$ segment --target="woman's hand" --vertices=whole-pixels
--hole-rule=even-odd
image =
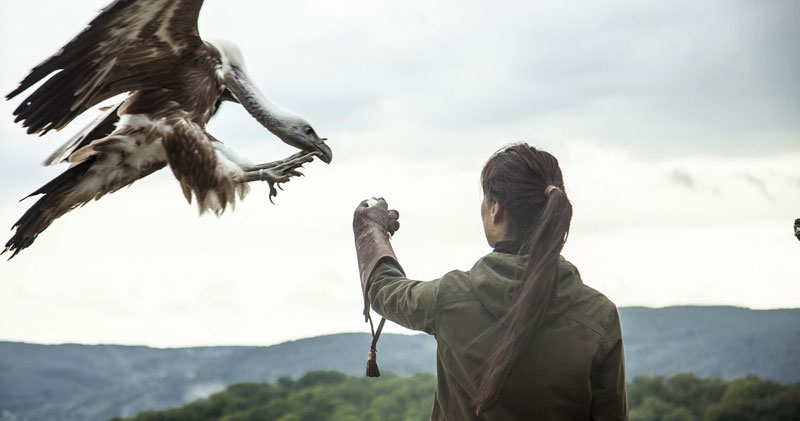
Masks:
[[[366,231],[373,227],[379,229],[392,235],[399,229],[399,212],[395,210],[389,210],[387,202],[382,198],[371,198],[361,201],[356,209],[354,214],[353,227],[355,232]]]
[[[394,210],[389,210],[386,201],[382,198],[372,198],[362,201],[356,208],[353,219],[353,227],[358,264],[364,298],[364,311],[365,321],[369,314],[369,301],[368,297],[369,279],[376,265],[383,259],[392,259],[402,271],[390,243],[390,237],[399,227],[399,213]]]

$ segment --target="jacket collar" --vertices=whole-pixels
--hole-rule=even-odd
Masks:
[[[514,254],[519,254],[521,247],[521,242],[514,240],[507,240],[503,241],[499,241],[495,244],[494,251],[499,253]]]
[[[485,256],[477,262],[470,272],[470,281],[474,293],[485,308],[497,319],[501,319],[509,309],[515,298],[519,287],[522,283],[520,279],[525,269],[524,257],[514,253],[514,246],[498,242],[495,246],[494,252]],[[547,314],[548,319],[558,316],[572,304],[580,292],[583,286],[579,273],[573,265],[561,257],[559,261],[559,277]],[[520,250],[517,245],[516,251]]]

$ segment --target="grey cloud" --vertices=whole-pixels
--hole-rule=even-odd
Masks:
[[[694,180],[692,176],[688,172],[681,170],[674,170],[670,175],[670,179],[674,182],[690,189],[695,189],[696,185]]]
[[[440,18],[438,13],[406,33],[405,42],[397,42],[390,32],[398,27],[392,16],[375,16],[385,20],[385,26],[368,26],[373,31],[332,29],[313,40],[321,44],[276,74],[275,79],[305,80],[310,89],[304,92],[274,91],[282,96],[291,97],[335,130],[370,124],[369,111],[385,100],[397,101],[414,123],[442,130],[479,130],[527,121],[540,134],[595,138],[648,155],[769,153],[797,147],[800,136],[800,89],[791,76],[800,72],[800,32],[790,19],[796,2],[759,3],[745,2],[672,2],[660,5],[625,2],[605,2],[586,12],[534,3],[519,4],[514,8],[489,8],[473,3],[451,12],[457,19]]]
[[[309,118],[319,131],[330,138],[338,152],[369,148],[395,148],[433,160],[433,154],[464,155],[487,142],[536,138],[553,144],[562,139],[585,138],[651,157],[697,154],[768,154],[797,148],[800,141],[800,85],[793,82],[800,69],[800,26],[794,24],[800,3],[788,0],[769,2],[730,1],[646,3],[625,0],[597,2],[579,7],[521,1],[505,8],[479,1],[465,1],[458,6],[417,1],[384,3],[356,2],[358,13],[339,13],[322,4],[305,1],[274,6],[268,14],[260,13],[266,6],[259,2],[245,2],[239,10],[206,3],[201,18],[201,33],[208,38],[226,36],[241,44],[256,84],[273,100]],[[226,142],[277,142],[234,104],[226,105],[212,124]],[[45,56],[57,50],[59,42],[49,39],[24,56]],[[0,86],[13,86],[25,73],[17,64],[14,75],[3,71]],[[72,23],[69,33],[77,31],[95,8],[94,3]],[[2,51],[16,57],[15,44],[4,44]],[[439,131],[452,135],[430,138],[419,134]],[[399,122],[410,132],[397,133],[391,124]],[[365,133],[376,134],[368,141],[352,139]],[[11,106],[0,108],[6,116],[9,123]],[[14,32],[13,20],[4,31]]]
[[[760,178],[749,173],[745,173],[740,176],[754,187],[766,198],[771,201],[775,200],[774,196],[768,191],[767,184],[764,180]]]

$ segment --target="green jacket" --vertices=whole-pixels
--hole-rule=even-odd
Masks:
[[[624,359],[620,323],[615,305],[602,294],[583,284],[575,267],[562,258],[559,264],[560,278],[544,325],[537,332],[505,384],[500,404],[480,418],[487,420],[627,420],[627,409],[625,390]],[[477,420],[469,402],[477,395],[477,377],[497,340],[497,333],[475,343],[476,338],[498,321],[508,310],[520,281],[516,279],[524,270],[520,256],[495,251],[481,258],[469,272],[453,271],[434,281],[425,282],[408,280],[395,263],[387,259],[379,264],[370,277],[369,299],[373,308],[386,318],[405,327],[434,335],[437,341],[437,382],[432,420]]]

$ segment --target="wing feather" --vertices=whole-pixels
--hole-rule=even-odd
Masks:
[[[188,120],[179,120],[172,124],[173,134],[164,138],[163,143],[169,165],[180,183],[185,196],[190,203],[195,196],[200,213],[210,210],[217,215],[221,215],[229,205],[234,207],[237,195],[242,199],[247,192],[249,187],[236,178],[241,175],[241,170],[234,171],[233,167],[225,165],[213,144],[216,140],[212,137],[200,126]]]
[[[13,98],[53,73],[58,71],[20,104],[14,112],[17,122],[21,121],[28,132],[45,134],[49,130],[62,128],[78,115],[102,101],[123,92],[156,86],[164,82],[165,75],[180,73],[181,68],[191,62],[190,58],[206,48],[198,33],[197,20],[203,0],[116,0],[100,12],[85,29],[55,54],[32,69],[16,89],[7,95],[7,99]]]
[[[54,165],[67,160],[72,153],[95,140],[105,137],[113,132],[119,119],[118,110],[124,101],[119,103],[104,110],[94,121],[63,144],[60,148],[55,151],[44,161],[43,165]]]

